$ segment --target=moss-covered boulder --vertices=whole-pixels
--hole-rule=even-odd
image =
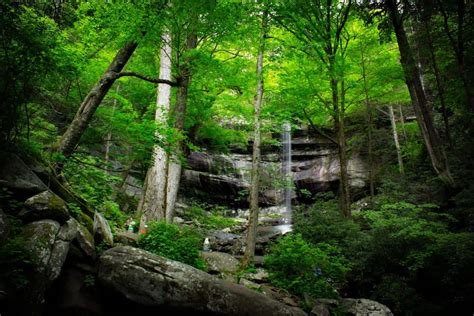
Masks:
[[[24,209],[20,212],[19,217],[23,220],[29,222],[36,221],[44,219],[50,219],[56,221],[61,224],[65,223],[69,220],[70,216],[68,212],[66,203],[58,196],[50,191],[45,191],[41,193],[33,196],[26,200],[24,204]]]

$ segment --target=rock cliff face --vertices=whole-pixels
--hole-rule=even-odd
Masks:
[[[247,203],[247,193],[250,186],[251,154],[238,154],[232,153],[227,155],[196,152],[189,154],[187,167],[183,170],[181,190],[181,195],[185,197],[195,196],[210,197],[215,201],[241,205]],[[332,191],[337,192],[339,184],[339,175],[340,169],[336,146],[326,139],[311,137],[306,132],[300,132],[292,140],[291,166],[293,182],[296,189],[293,198],[304,200],[304,194]],[[263,205],[277,205],[282,203],[283,199],[281,161],[280,149],[276,147],[262,155],[261,173],[262,179],[261,187],[262,193],[260,198]],[[350,178],[350,185],[353,193],[360,193],[367,185],[368,172],[364,160],[357,153],[353,153],[348,163],[348,170]]]

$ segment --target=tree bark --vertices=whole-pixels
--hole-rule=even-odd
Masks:
[[[144,190],[138,208],[138,212],[141,213],[141,229],[143,229],[145,224],[151,220],[160,220],[165,218],[166,185],[166,181],[168,161],[168,155],[162,147],[155,146],[153,153],[153,164],[148,170],[145,181]],[[157,99],[155,115],[155,120],[157,124],[166,125],[168,121],[170,106],[171,86],[166,84],[159,84],[157,90]],[[171,80],[172,76],[172,61],[171,34],[165,33],[162,40],[162,46],[160,54],[160,70],[159,74],[160,78],[167,80]],[[155,136],[160,137],[160,135]]]
[[[169,159],[167,171],[166,184],[166,201],[165,214],[167,222],[172,222],[181,176],[181,169],[182,169],[180,160],[184,153],[184,144],[180,140],[176,146],[176,150]],[[186,115],[187,107],[188,92],[192,77],[192,71],[189,57],[185,59],[183,64],[179,67],[178,72],[181,78],[176,98],[176,105],[174,111],[174,128],[180,132],[184,132],[184,123]],[[194,30],[191,30],[186,39],[186,51],[189,51],[197,47],[197,36]]]
[[[338,150],[340,169],[340,203],[342,215],[347,218],[351,218],[351,202],[350,195],[349,178],[347,170],[347,165],[348,161],[347,156],[347,147],[345,133],[344,115],[345,109],[345,92],[344,81],[343,78],[340,82],[340,99],[337,98],[337,81],[334,79],[335,85],[336,99],[333,95],[333,100],[335,108],[335,115],[337,118],[335,124],[337,132]]]
[[[431,159],[432,165],[435,171],[442,180],[450,186],[454,186],[454,181],[449,170],[447,158],[437,132],[435,128],[433,120],[421,82],[419,70],[413,57],[413,53],[408,41],[398,9],[397,4],[395,0],[387,0],[385,4],[388,10],[396,35],[401,57],[401,62],[404,73],[407,86],[409,90],[418,123],[420,127],[428,153]]]
[[[391,123],[392,131],[393,136],[397,154],[399,169],[400,174],[404,175],[404,166],[401,151],[398,134],[397,129],[393,107],[392,105],[389,105],[389,115]]]
[[[362,76],[364,88],[364,93],[366,109],[367,121],[367,132],[368,142],[367,144],[368,148],[369,170],[369,179],[370,201],[370,206],[373,207],[373,198],[375,195],[374,174],[373,151],[373,109],[369,99],[368,83],[367,77],[366,62],[366,58],[364,48],[362,48],[361,52],[361,56]]]
[[[104,154],[105,165],[108,166],[110,157],[110,149],[112,145],[112,132],[110,129],[107,133],[105,141],[105,156]],[[116,108],[117,104],[117,100],[115,97],[113,101],[112,116],[112,120],[114,115]],[[116,88],[117,95],[120,89],[120,85],[118,84]]]
[[[127,42],[117,53],[109,66],[100,79],[85,98],[78,110],[74,118],[61,138],[58,152],[66,158],[70,157],[73,153],[97,108],[117,78],[117,74],[122,70],[134,52],[138,44],[135,42]],[[58,164],[56,168],[60,172],[62,168],[62,164]]]
[[[246,267],[254,260],[258,220],[259,206],[259,189],[260,173],[259,173],[261,157],[260,146],[261,141],[260,136],[260,115],[263,102],[264,89],[263,64],[268,11],[264,10],[262,17],[257,63],[257,87],[254,108],[254,138],[251,176],[250,205],[248,225],[246,240],[246,246],[244,255],[242,261],[242,267]]]

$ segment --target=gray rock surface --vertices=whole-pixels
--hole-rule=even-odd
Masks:
[[[99,241],[103,241],[104,242],[109,246],[113,246],[114,243],[113,236],[110,226],[108,222],[102,214],[98,212],[95,212],[94,217],[94,223],[93,227],[94,235]]]
[[[25,196],[27,197],[44,191],[48,189],[47,187],[33,171],[15,154],[4,154],[0,159],[0,185],[7,188],[16,193],[17,191],[21,196]]]
[[[207,313],[217,315],[257,315],[261,316],[296,315],[307,315],[302,310],[284,305],[269,298],[264,295],[241,286],[218,279],[204,272],[184,264],[161,257],[142,250],[130,247],[115,247],[104,252],[100,258],[100,263],[98,276],[100,281],[105,285],[120,293],[133,302],[150,306],[163,306],[167,308],[183,308],[200,313]]]
[[[372,300],[366,299],[360,298],[362,299],[354,299],[349,298],[341,300],[341,304],[343,308],[349,315],[360,316],[392,316],[393,314],[388,307],[378,302]]]
[[[82,225],[78,223],[78,233],[77,231],[76,241],[79,247],[82,251],[83,253],[92,258],[95,258],[96,256],[95,244],[94,239],[91,233]]]
[[[50,191],[45,191],[27,199],[24,204],[25,208],[20,212],[19,216],[22,220],[27,221],[35,221],[43,219],[49,219],[54,220],[62,224],[66,222],[70,217],[67,208],[66,203],[59,197]]]
[[[214,252],[202,252],[201,255],[204,260],[207,264],[208,272],[232,272],[230,273],[236,272],[239,268],[239,262],[236,258],[229,254],[220,252],[212,251]]]
[[[393,316],[393,314],[388,307],[378,302],[372,300],[366,299],[360,298],[362,299],[345,298],[340,300],[328,299],[317,299],[313,302],[314,306],[310,314],[316,316],[328,316],[333,314],[331,313],[337,309],[340,313],[342,310],[345,314],[343,315],[362,316]]]
[[[36,271],[44,275],[48,281],[54,281],[59,275],[69,250],[69,244],[77,236],[77,223],[72,220],[68,221],[65,225],[61,226],[58,222],[51,220],[41,220],[26,225],[21,233],[25,240],[25,248],[31,255]]]

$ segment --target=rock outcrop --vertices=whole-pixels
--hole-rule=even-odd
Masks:
[[[100,258],[100,263],[98,277],[103,284],[124,296],[130,301],[144,305],[157,307],[157,311],[161,308],[170,308],[178,314],[183,312],[210,315],[258,315],[262,316],[295,315],[306,315],[302,310],[287,306],[271,299],[264,295],[235,284],[218,279],[204,272],[184,264],[161,257],[142,250],[130,247],[115,247],[104,252]]]
[[[188,157],[188,164],[182,175],[182,187],[181,194],[185,197],[197,196],[210,197],[215,201],[227,203],[245,205],[247,201],[247,193],[250,186],[251,154],[233,153],[227,155],[198,152],[193,152]],[[292,162],[291,167],[294,184],[299,192],[308,192],[314,194],[320,192],[332,191],[337,192],[339,184],[340,170],[337,147],[326,139],[311,137],[305,132],[300,132],[292,140]],[[262,193],[260,199],[260,205],[280,205],[283,200],[283,191],[277,183],[282,183],[281,164],[281,156],[277,147],[262,155],[261,165]],[[359,154],[353,153],[348,162],[349,183],[353,193],[359,193],[367,186],[368,173],[365,162]],[[304,200],[305,196],[294,193],[293,197]]]

